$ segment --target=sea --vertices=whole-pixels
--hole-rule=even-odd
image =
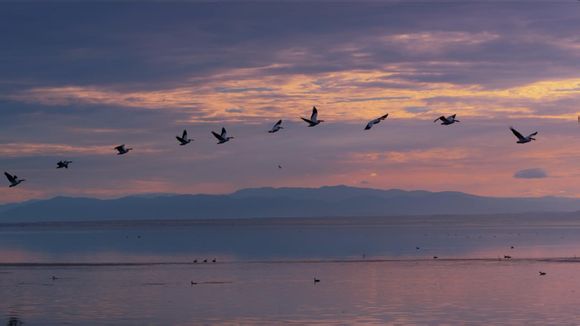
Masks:
[[[531,215],[318,218],[199,220],[160,220],[21,223],[0,223],[0,325],[340,325],[580,325],[580,219],[565,215],[536,214]]]

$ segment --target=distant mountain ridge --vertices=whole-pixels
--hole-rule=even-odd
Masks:
[[[257,188],[243,189],[227,195],[189,195],[157,194],[141,196],[130,196],[117,199],[97,199],[91,198],[57,197],[46,200],[37,200],[0,206],[0,222],[80,221],[99,220],[165,219],[204,219],[286,217],[358,217],[405,215],[454,215],[522,213],[531,212],[568,212],[580,210],[580,199],[557,197],[519,198],[501,198],[477,196],[459,192],[442,192],[391,190],[384,190],[343,186],[328,186],[319,188]]]

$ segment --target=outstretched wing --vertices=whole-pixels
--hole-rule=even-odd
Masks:
[[[454,114],[449,117],[451,119],[455,119],[456,118],[456,114]]]
[[[510,129],[515,136],[520,140],[524,140],[525,139],[521,133],[516,130],[512,127],[510,127]]]
[[[121,144],[123,145],[120,145],[114,148],[115,149],[118,151],[120,151],[124,150],[125,144]]]
[[[214,138],[215,136],[218,140],[223,141],[224,139],[221,135],[213,131],[211,132],[214,136]]]
[[[221,137],[224,138],[226,138],[227,134],[227,132],[225,128],[226,127],[222,127],[221,133]]]
[[[373,124],[373,121],[369,121],[371,122],[368,122],[365,128],[364,129],[364,130],[368,130],[372,128]]]
[[[182,134],[182,137],[184,140],[187,139],[187,130],[184,130]]]
[[[302,120],[310,124],[313,124],[313,121],[310,120],[302,117],[300,117]]]
[[[275,129],[281,125],[282,121],[283,120],[280,120],[274,124],[273,129]]]
[[[537,130],[536,132],[533,133],[528,136],[529,137],[530,137],[534,136],[538,134]]]
[[[313,108],[311,118],[312,121],[316,121],[317,120],[317,116],[318,112],[316,107],[314,105]]]
[[[5,172],[4,173],[6,177],[10,183],[14,183],[16,181],[16,177],[9,174],[10,173]]]
[[[385,120],[388,116],[389,114],[388,113],[378,118],[380,120]]]
[[[437,122],[438,120],[445,121],[446,121],[446,118],[443,116],[441,116],[437,118],[432,122]]]

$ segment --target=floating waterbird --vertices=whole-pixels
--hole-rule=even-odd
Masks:
[[[57,162],[57,167],[55,168],[60,169],[64,168],[68,169],[69,164],[73,162],[72,161],[68,161],[64,160],[66,161],[61,161]]]

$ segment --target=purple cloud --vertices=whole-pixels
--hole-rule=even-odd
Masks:
[[[533,168],[529,169],[525,169],[515,172],[514,177],[514,178],[525,179],[538,179],[547,178],[548,176],[547,172],[543,169],[539,168]]]

